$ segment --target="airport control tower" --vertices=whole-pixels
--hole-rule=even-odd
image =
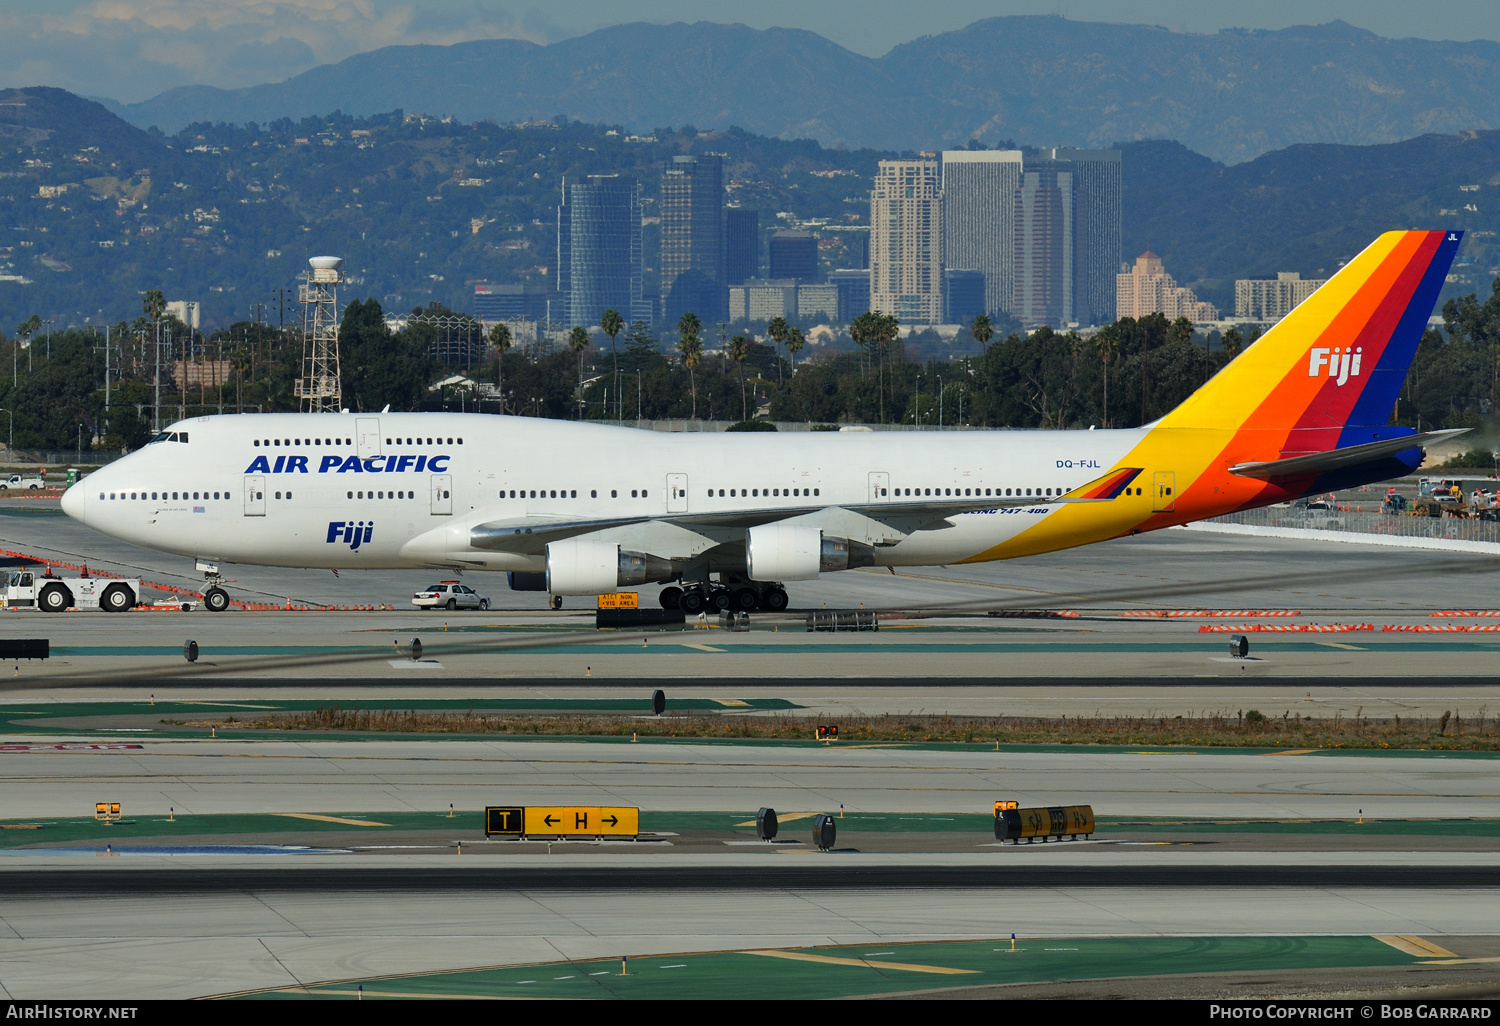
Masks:
[[[341,407],[341,386],[338,335],[337,285],[342,281],[342,258],[319,255],[309,260],[310,270],[304,274],[298,293],[304,312],[304,346],[302,375],[295,388],[302,412],[338,412]]]

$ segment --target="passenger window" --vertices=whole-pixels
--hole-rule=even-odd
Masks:
[[[278,500],[281,499],[281,492],[277,490],[274,494],[274,498]]]
[[[569,498],[577,498],[577,490],[571,490]]]
[[[617,498],[618,496],[617,490],[611,490],[610,494],[611,498]]]
[[[641,497],[645,499],[648,495],[648,491],[642,488],[641,493]]]
[[[632,490],[631,493],[631,497],[633,498],[637,497],[637,490]]]
[[[353,491],[349,491],[348,493],[347,491],[347,498],[351,499],[355,497]]]
[[[820,494],[820,493],[819,489],[815,488],[812,493],[816,496]]]

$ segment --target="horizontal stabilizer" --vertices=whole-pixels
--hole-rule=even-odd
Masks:
[[[1325,451],[1295,456],[1273,461],[1240,463],[1229,468],[1229,472],[1239,476],[1264,480],[1273,480],[1323,474],[1389,457],[1416,447],[1423,447],[1452,438],[1470,429],[1459,428],[1408,435]]]

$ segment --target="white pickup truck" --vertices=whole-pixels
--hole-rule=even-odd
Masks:
[[[71,608],[112,612],[123,612],[132,609],[138,602],[141,585],[139,579],[99,578],[90,577],[60,578],[28,569],[8,571],[4,580],[4,604],[11,608],[36,608],[46,612],[62,612]]]
[[[37,475],[28,477],[18,474],[4,478],[0,478],[0,492],[12,490],[40,491],[45,489],[47,485],[44,477]]]

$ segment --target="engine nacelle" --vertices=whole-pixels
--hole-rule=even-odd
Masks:
[[[622,551],[618,544],[582,539],[567,539],[546,545],[546,590],[552,595],[581,595],[609,593],[623,587],[670,580],[679,576],[681,571],[672,561],[648,554]]]
[[[821,573],[874,565],[874,549],[870,546],[840,538],[826,538],[820,529],[797,525],[768,524],[754,527],[747,532],[747,574],[751,579],[761,581],[815,580]]]

